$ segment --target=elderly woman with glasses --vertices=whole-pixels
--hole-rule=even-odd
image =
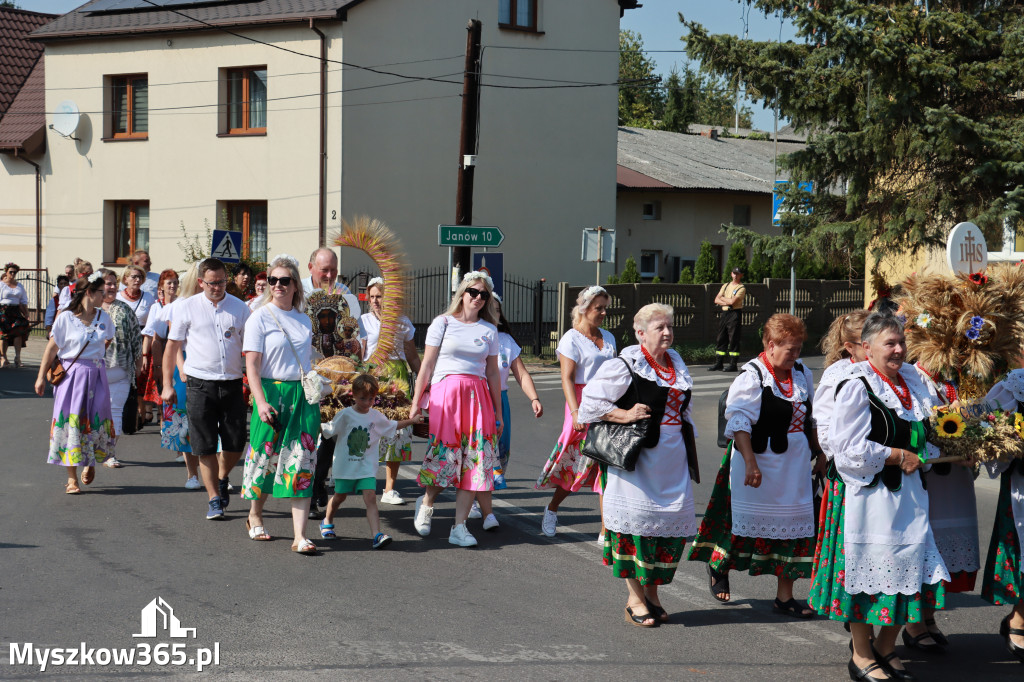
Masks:
[[[117,299],[129,307],[135,315],[140,327],[145,327],[151,308],[156,304],[156,297],[142,290],[142,286],[146,281],[147,273],[141,266],[131,265],[125,268],[121,278],[122,289],[117,293]]]
[[[485,273],[474,271],[465,275],[445,314],[434,319],[428,330],[423,361],[416,385],[410,419],[417,419],[422,409],[429,409],[430,436],[428,450],[418,477],[419,484],[427,489],[424,496],[417,498],[414,526],[422,537],[430,533],[435,500],[442,489],[451,485],[456,488],[456,513],[448,542],[463,547],[475,546],[478,542],[465,526],[475,496],[485,514],[484,529],[489,530],[499,525],[491,510],[494,466],[497,460],[497,442],[503,427],[497,411],[500,407],[500,378],[497,359],[499,350],[497,304],[492,298],[493,282]]]

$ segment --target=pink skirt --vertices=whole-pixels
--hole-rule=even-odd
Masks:
[[[557,442],[535,485],[535,489],[541,489],[558,487],[571,492],[577,492],[585,486],[591,487],[594,492],[601,492],[599,468],[595,462],[581,453],[588,429],[576,432],[573,428],[573,417],[568,403],[566,403],[562,430]],[[577,401],[581,399],[584,384],[574,384]]]
[[[429,405],[430,436],[428,449],[418,476],[418,485],[444,487],[453,486],[459,489],[478,491],[493,491],[493,469],[497,461],[498,439],[493,405],[487,382],[481,377],[460,374],[447,376],[431,386]]]

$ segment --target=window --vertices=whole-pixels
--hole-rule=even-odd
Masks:
[[[111,99],[110,112],[110,138],[117,139],[133,138],[144,139],[148,137],[148,75],[113,76],[109,79]]]
[[[266,132],[267,120],[267,71],[266,66],[226,69],[227,115],[226,133],[231,134],[261,134]]]
[[[640,266],[640,271],[641,277],[648,277],[652,278],[658,275],[658,268],[661,252],[659,251],[645,251],[641,251]]]
[[[642,204],[642,218],[645,220],[660,220],[661,216],[661,201],[655,201],[653,202],[646,202]]]
[[[117,201],[112,203],[112,226],[111,235],[112,252],[107,251],[112,257],[105,260],[114,263],[128,263],[132,253],[137,250],[149,250],[149,201]]]
[[[747,204],[745,205],[734,205],[733,210],[734,213],[732,223],[737,226],[751,226],[751,206]]]
[[[229,230],[242,232],[243,255],[259,259],[267,258],[268,241],[267,201],[232,201],[225,203]]]
[[[537,32],[537,0],[499,0],[499,28],[521,30]]]

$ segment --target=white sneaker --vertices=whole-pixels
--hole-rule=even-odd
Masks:
[[[183,463],[185,462],[185,458],[183,454],[179,454],[175,460],[173,460],[177,463]]]
[[[197,476],[192,476],[187,480],[185,484],[185,488],[189,490],[195,490],[203,488],[203,484],[199,481]]]
[[[496,530],[500,525],[497,519],[493,513],[491,513],[485,518],[482,526],[484,531],[489,531]]]
[[[603,548],[605,543],[605,532],[600,532],[597,536],[596,543],[599,547]]]
[[[468,515],[468,519],[477,519],[482,518],[482,512],[478,502],[475,499],[474,501]]]
[[[414,521],[414,526],[417,532],[424,537],[429,535],[431,528],[431,522],[433,511],[433,507],[424,505],[424,496],[419,496],[416,501]]]
[[[449,538],[449,543],[463,547],[472,547],[477,545],[478,543],[474,536],[469,533],[465,522],[453,526]]]
[[[405,501],[396,490],[390,490],[384,492],[381,497],[381,503],[392,505],[401,505],[405,504]]]
[[[549,537],[553,537],[556,535],[557,517],[557,513],[553,512],[548,509],[545,509],[543,519],[541,525],[541,530],[543,534]]]

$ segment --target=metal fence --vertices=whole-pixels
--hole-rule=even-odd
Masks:
[[[56,281],[49,278],[48,269],[20,269],[17,276],[17,282],[25,288],[28,300],[29,319],[34,328],[43,326],[44,318],[47,305],[55,293]]]

